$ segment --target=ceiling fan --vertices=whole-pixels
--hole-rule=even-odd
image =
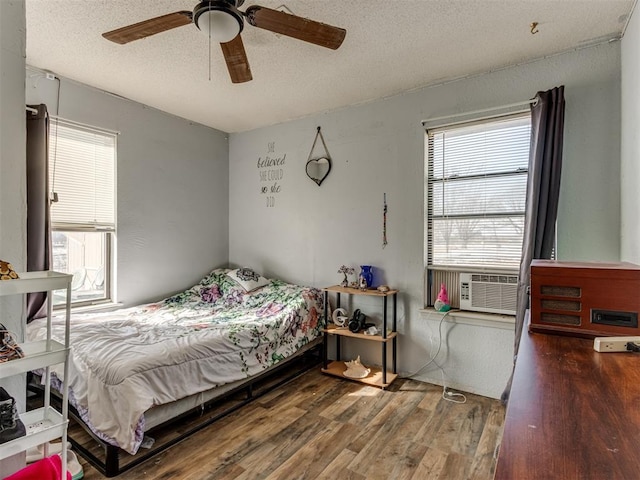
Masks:
[[[244,19],[253,26],[334,50],[341,46],[347,30],[280,11],[256,5],[248,7],[244,12],[238,10],[245,0],[205,0],[197,4],[192,12],[184,10],[160,16],[104,33],[102,37],[119,44],[125,44],[175,28],[193,23],[212,40],[220,43],[230,76],[233,83],[243,83],[253,79],[240,33],[244,25]]]

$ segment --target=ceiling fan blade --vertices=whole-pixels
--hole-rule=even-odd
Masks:
[[[252,75],[242,40],[240,35],[237,35],[234,39],[228,42],[220,44],[222,49],[223,53],[231,79],[233,83],[243,83],[252,80]]]
[[[341,45],[346,34],[346,30],[276,10],[256,5],[248,8],[245,13],[248,22],[253,26],[298,39],[304,41],[335,50]]]
[[[124,44],[175,28],[192,23],[192,12],[188,11],[180,11],[153,18],[101,34],[106,39],[119,44]]]

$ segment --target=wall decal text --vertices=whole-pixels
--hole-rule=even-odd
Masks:
[[[278,156],[275,151],[275,142],[268,142],[267,147],[267,155],[258,157],[256,166],[257,166],[259,176],[260,194],[264,195],[266,208],[271,208],[275,207],[277,195],[281,192],[282,188],[281,183],[284,177],[286,162],[286,152],[282,156]]]

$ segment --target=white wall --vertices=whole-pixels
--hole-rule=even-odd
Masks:
[[[120,132],[117,140],[117,299],[126,306],[158,299],[194,284],[213,268],[226,265],[228,257],[228,141],[225,133],[65,79],[61,81],[58,107],[58,80],[47,80],[41,72],[27,68],[26,98],[29,104],[45,103],[50,113],[75,121]]]
[[[621,142],[621,259],[635,263],[640,263],[640,202],[638,196],[640,181],[640,136],[638,130],[640,123],[640,90],[638,86],[640,79],[640,14],[636,8],[627,27],[622,43],[622,66],[621,95],[622,99]]]
[[[338,283],[342,277],[336,273],[341,264],[370,264],[384,271],[385,282],[402,291],[399,310],[399,368],[404,373],[416,371],[434,352],[431,338],[437,337],[437,321],[423,319],[418,312],[423,304],[423,244],[424,132],[420,121],[433,117],[503,105],[531,98],[535,93],[564,83],[567,103],[562,184],[558,224],[558,249],[561,260],[619,260],[619,201],[620,44],[613,43],[552,57],[540,61],[275,126],[230,135],[230,263],[255,267],[264,274],[318,287]],[[498,398],[506,383],[512,360],[513,331],[465,324],[446,327],[449,332],[441,355],[450,386]],[[317,128],[321,126],[334,167],[320,188],[305,176],[305,166]],[[262,186],[273,187],[275,180],[262,181],[259,173],[283,169],[273,207],[267,207],[268,193],[261,193]],[[388,247],[382,248],[382,192],[388,193]],[[259,168],[257,159],[282,158],[286,153],[285,166]],[[431,367],[417,378],[441,384],[439,370]],[[365,362],[380,363],[379,354],[363,347]],[[378,304],[370,300],[362,304],[367,314],[375,315]],[[356,350],[347,350],[346,356],[354,355]]]
[[[13,2],[0,2],[0,190],[0,259],[10,262],[17,271],[24,271],[26,264],[26,152],[25,147],[26,125],[24,105],[24,83],[25,27],[25,8],[23,0]],[[0,322],[13,331],[22,333],[23,297],[0,297]],[[1,383],[17,398],[24,399],[24,393],[17,386],[24,384],[21,380],[9,379]]]
[[[26,35],[25,9],[24,0],[0,1],[0,259],[11,262],[17,271],[24,271],[26,264],[26,153],[25,146],[26,126],[24,104],[24,75]],[[24,297],[0,297],[0,321],[6,327],[22,336],[22,320]],[[24,412],[25,402],[24,375],[1,380],[1,385],[17,400],[19,410]],[[24,454],[20,454],[0,462],[0,477],[4,477],[24,466]]]

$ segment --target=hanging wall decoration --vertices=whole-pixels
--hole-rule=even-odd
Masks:
[[[388,245],[387,238],[387,209],[388,211],[387,204],[386,193],[385,191],[383,198],[383,237],[382,248],[384,248]]]
[[[314,181],[319,187],[331,170],[331,159],[321,132],[321,127],[317,126],[317,133],[312,146],[306,166],[306,173],[310,179]],[[324,154],[320,156],[314,157],[313,154],[318,138],[320,138],[324,150]]]

